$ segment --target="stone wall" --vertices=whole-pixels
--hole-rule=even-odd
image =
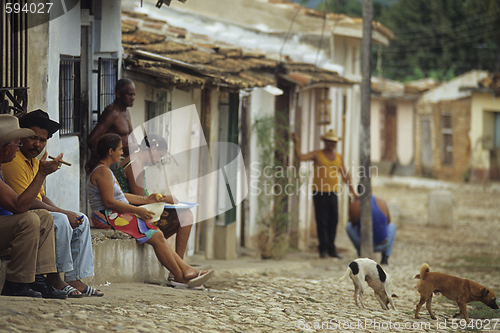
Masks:
[[[422,120],[426,118],[430,120],[431,126],[432,165],[432,176],[439,179],[454,181],[463,181],[469,179],[471,155],[471,145],[469,136],[471,117],[471,102],[469,97],[457,100],[443,101],[435,103],[427,102],[421,102],[417,104],[416,139],[416,147],[415,164],[417,175],[423,175],[422,158]],[[453,164],[447,165],[443,163],[443,137],[441,132],[443,115],[452,115],[452,121],[453,159]]]

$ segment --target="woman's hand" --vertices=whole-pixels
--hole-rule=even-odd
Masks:
[[[148,198],[148,202],[163,202],[171,204],[177,204],[179,201],[175,196],[169,195],[166,196],[158,193],[152,193]]]
[[[140,218],[144,220],[148,220],[153,218],[154,212],[150,211],[143,207],[137,207],[137,210],[135,214],[137,214]]]

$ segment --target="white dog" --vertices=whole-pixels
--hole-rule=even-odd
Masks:
[[[358,307],[357,295],[359,294],[360,303],[363,308],[365,308],[363,301],[363,295],[364,291],[363,286],[363,281],[366,281],[370,287],[375,291],[374,295],[384,310],[389,310],[388,304],[390,303],[393,309],[397,311],[393,302],[390,284],[390,280],[388,275],[382,268],[382,267],[372,260],[367,258],[360,258],[351,262],[348,267],[345,274],[341,277],[339,281],[343,281],[349,276],[353,282],[355,287],[354,296],[355,303]]]

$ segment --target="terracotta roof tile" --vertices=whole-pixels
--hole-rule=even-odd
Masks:
[[[122,34],[122,43],[129,44],[148,44],[157,43],[161,42],[165,40],[165,36],[163,35],[148,32],[142,31],[139,30],[132,34]]]
[[[152,44],[141,46],[141,49],[149,52],[161,54],[169,54],[180,53],[189,51],[197,49],[194,46],[186,44],[176,42],[169,40],[160,43]]]
[[[321,69],[311,64],[292,63],[288,57],[265,53],[253,50],[249,51],[218,41],[214,41],[204,35],[191,34],[187,30],[169,26],[166,22],[155,20],[138,19],[134,17],[123,16],[122,21],[122,41],[125,52],[128,56],[125,62],[127,69],[136,73],[142,73],[149,77],[155,77],[161,82],[185,89],[192,87],[209,86],[219,86],[235,89],[262,87],[276,83],[275,72],[281,62],[285,62],[285,71],[288,71],[291,80],[297,79],[301,85],[318,83],[333,84],[351,84],[353,83],[334,72]]]

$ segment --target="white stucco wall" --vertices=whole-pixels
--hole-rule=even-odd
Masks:
[[[47,112],[52,120],[59,121],[59,72],[61,55],[81,57],[81,25],[89,25],[91,33],[89,47],[94,61],[89,63],[95,67],[90,70],[98,68],[95,61],[99,55],[98,48],[105,52],[104,56],[119,56],[121,48],[121,32],[120,25],[121,5],[120,1],[107,2],[95,1],[96,13],[102,5],[101,16],[106,18],[104,26],[105,31],[101,31],[101,25],[90,16],[82,17],[79,2],[67,13],[44,24],[30,29],[28,34],[30,45],[28,83],[30,87],[28,110],[41,108]],[[70,167],[64,166],[54,174],[47,177],[45,189],[48,197],[57,205],[65,209],[76,211],[80,211],[80,144],[78,135],[67,136],[61,137],[57,131],[52,138],[48,140],[47,149],[50,155],[57,156],[60,152],[64,152],[64,159],[73,165]],[[96,109],[96,91],[97,87],[94,74],[90,83],[90,110]],[[101,47],[98,43],[103,43],[106,47]]]
[[[100,5],[100,10],[96,8],[95,11],[96,13],[94,23],[96,27],[95,42],[95,52],[116,52],[121,49],[121,5],[121,1],[94,1],[96,7]],[[117,36],[116,32],[120,32]]]
[[[59,75],[60,55],[80,56],[80,40],[81,36],[80,15],[80,5],[76,5],[71,11],[53,20],[49,21],[49,47],[47,73],[48,83],[47,88],[45,92],[47,101],[47,111],[51,119],[59,122]],[[56,205],[62,208],[74,211],[80,211],[80,178],[79,141],[77,136],[70,136],[60,137],[57,131],[52,138],[48,140],[47,149],[50,155],[57,156],[60,152],[64,152],[64,160],[71,163],[71,167],[64,166],[55,173],[47,177],[45,190],[47,195]]]
[[[500,99],[495,97],[490,93],[473,93],[471,105],[471,128],[470,135],[472,154],[472,167],[479,169],[490,169],[490,154],[488,144],[491,140],[493,135],[493,112],[500,112]],[[482,144],[486,142],[486,146]]]
[[[247,248],[257,248],[257,244],[254,237],[259,233],[261,217],[267,215],[267,211],[263,211],[259,205],[259,185],[260,181],[259,174],[261,169],[260,158],[261,150],[258,144],[256,134],[251,128],[256,120],[266,117],[274,116],[275,102],[275,97],[261,89],[253,89],[251,96],[251,103],[250,108],[251,120],[249,132],[250,146],[250,169],[246,175],[250,178],[249,195],[249,223],[245,227],[245,243]],[[269,200],[273,199],[270,196]]]
[[[132,127],[135,128],[140,125],[146,121],[146,105],[145,100],[151,100],[152,96],[152,88],[146,85],[141,82],[134,82],[136,90],[136,94],[134,104],[132,107],[129,107],[129,112],[131,117]]]
[[[370,131],[371,153],[371,162],[377,163],[381,161],[381,150],[380,129],[381,119],[380,121],[381,113],[381,109],[383,105],[381,100],[373,99],[371,100],[370,121]]]
[[[415,142],[414,137],[414,123],[413,106],[413,102],[409,101],[399,101],[397,104],[397,156],[400,163],[404,166],[409,165],[412,161],[414,157]]]

